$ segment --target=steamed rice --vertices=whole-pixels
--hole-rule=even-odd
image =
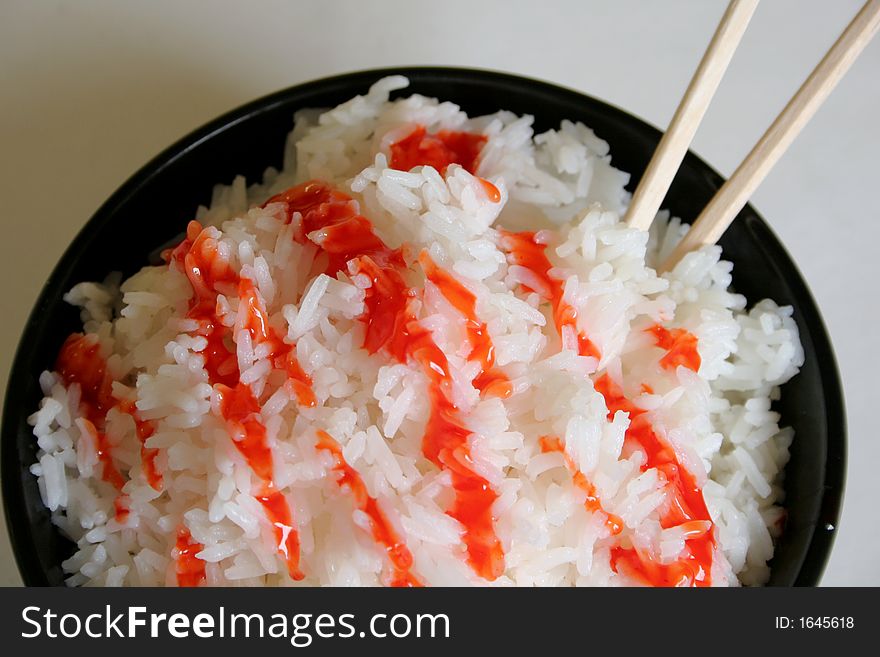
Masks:
[[[688,551],[687,528],[662,521],[673,501],[665,473],[645,466],[644,452],[623,449],[634,413],[610,411],[595,383],[604,375],[619,384],[703,490],[715,543],[710,576],[712,585],[762,584],[784,516],[781,481],[793,435],[770,406],[804,360],[791,308],[764,299],[747,308],[746,298],[729,291],[732,268],[715,245],[686,256],[672,272],[659,277],[652,267],[670,253],[686,228],[662,211],[648,235],[622,225],[628,175],[612,167],[608,144],[577,122],[535,136],[531,117],[504,112],[469,119],[456,105],[416,95],[390,102],[389,93],[408,84],[393,76],[333,110],[298,113],[281,171],[267,170],[261,183],[248,186],[242,177],[215,189],[211,205],[196,214],[236,274],[253,282],[257,297],[310,381],[316,405],[304,405],[291,386],[278,383],[270,355],[250,338],[235,294],[220,294],[216,301],[232,334],[240,380],[255,392],[271,453],[272,484],[289,505],[291,524],[282,538],[258,498],[261,482],[220,413],[221,394],[206,373],[206,343],[186,316],[194,289],[180,266],[146,267],[129,279],[79,284],[65,298],[82,309],[84,332],[105,360],[115,399],[133,402],[132,413],[109,410],[101,444],[80,403],[82,391],[55,372],[42,373],[44,400],[30,419],[40,450],[32,470],[55,525],[78,546],[63,566],[69,585],[381,585],[389,585],[389,553],[371,535],[370,519],[337,480],[340,462],[354,470],[414,559],[410,571],[425,585],[628,585],[645,583],[636,573],[614,566],[614,550],[637,550],[658,564],[675,564]],[[416,363],[366,351],[363,315],[371,278],[353,273],[320,274],[314,242],[297,242],[282,203],[263,203],[292,186],[317,178],[352,196],[386,245],[404,248],[413,287],[421,290],[419,321],[447,357],[453,397],[469,431],[470,467],[498,494],[491,511],[503,556],[503,572],[491,581],[479,576],[468,559],[461,523],[448,513],[452,498],[450,472],[427,459],[421,446],[430,412],[428,375]],[[476,297],[476,310],[494,344],[494,365],[509,381],[510,397],[479,394],[461,315],[413,261],[423,251]],[[389,147],[416,126],[486,135],[475,175],[454,164],[443,172],[426,165],[406,172],[389,168]],[[595,355],[579,355],[576,334],[555,331],[553,315],[530,271],[511,263],[500,228],[538,232],[578,323],[596,348]],[[699,369],[659,366],[663,352],[645,331],[656,324],[682,329],[698,339]],[[283,551],[291,534],[298,537],[302,580],[293,580]],[[573,472],[588,479],[601,503],[588,510]],[[338,458],[318,446],[322,431],[339,445]],[[565,454],[542,450],[548,436],[558,440]],[[133,416],[152,427],[143,445]],[[122,480],[108,482],[105,451]],[[190,582],[180,574],[192,565],[205,575]],[[157,470],[162,485],[150,485],[149,468]],[[612,516],[622,523],[617,534],[608,525]],[[501,197],[494,202],[481,178]]]

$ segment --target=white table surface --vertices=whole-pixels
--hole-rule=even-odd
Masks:
[[[499,69],[569,85],[665,127],[727,2],[723,0],[610,1],[449,0],[445,2],[337,0],[269,2],[154,0],[150,2],[5,0],[0,7],[0,214],[8,237],[0,242],[0,278],[6,289],[0,330],[0,386],[4,387],[17,339],[38,291],[68,243],[106,197],[133,172],[168,144],[219,114],[266,93],[310,79],[355,69],[406,64],[458,65]],[[876,287],[879,256],[880,38],[868,49],[754,197],[754,205],[772,223],[811,286],[833,337],[846,390],[850,438],[847,492],[839,535],[823,581],[824,585],[880,585],[880,527],[875,499],[880,447],[876,434],[876,374],[880,369],[877,345],[868,342],[879,321]],[[730,173],[856,11],[859,0],[763,0],[696,139],[694,150],[724,174]],[[0,527],[0,585],[20,583],[4,529]],[[821,229],[833,224],[836,235]]]

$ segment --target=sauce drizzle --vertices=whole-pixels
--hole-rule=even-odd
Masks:
[[[218,287],[225,293],[234,294],[239,280],[226,259],[219,257],[218,250],[217,230],[204,229],[196,220],[188,223],[186,238],[169,253],[169,265],[174,266],[186,275],[193,289],[193,296],[190,301],[187,318],[198,321],[198,328],[194,333],[207,339],[207,346],[201,352],[205,360],[205,367],[210,382],[233,386],[237,383],[239,377],[238,364],[232,345],[231,330],[222,324],[216,310]]]
[[[125,495],[118,495],[114,501],[114,517],[120,524],[124,524],[130,516],[130,510],[129,505],[130,499]]]
[[[479,178],[479,181],[488,199],[493,203],[499,203],[502,197],[500,192],[496,186],[489,181],[483,178]]]
[[[667,352],[660,360],[660,365],[665,369],[673,371],[680,365],[697,372],[701,364],[701,358],[697,348],[698,344],[697,336],[681,328],[668,329],[656,323],[645,331],[654,337],[656,345]]]
[[[176,563],[176,571],[178,586],[183,587],[198,587],[205,579],[205,562],[195,555],[205,547],[193,539],[187,527],[183,526],[178,529],[175,548],[177,552]]]
[[[425,250],[419,255],[419,261],[428,279],[435,285],[454,308],[464,316],[467,336],[471,346],[470,358],[481,363],[481,369],[472,384],[486,396],[495,396],[503,399],[512,395],[512,387],[507,376],[495,367],[494,347],[486,325],[476,317],[476,296],[447,271],[437,266]]]
[[[312,180],[289,189],[267,201],[285,203],[288,223],[299,213],[303,234],[296,238],[301,241],[307,236],[331,257],[326,272],[333,275],[346,269],[352,277],[361,274],[370,278],[372,285],[365,290],[365,310],[360,319],[366,326],[364,348],[371,353],[383,350],[398,362],[406,363],[409,359],[419,364],[428,379],[431,410],[422,443],[423,454],[438,468],[450,471],[455,498],[447,513],[461,523],[468,562],[477,574],[492,581],[504,572],[504,552],[494,529],[493,505],[498,496],[487,480],[474,471],[468,441],[471,432],[464,426],[459,409],[451,402],[452,382],[446,357],[434,341],[429,331],[420,326],[412,309],[417,293],[408,287],[403,276],[406,266],[400,249],[390,249],[373,230],[371,222],[358,213],[358,204],[326,183]]]
[[[593,357],[599,360],[601,356],[600,351],[583,330],[579,330],[577,326],[578,313],[574,307],[563,299],[564,293],[564,281],[551,277],[549,271],[553,266],[545,254],[546,246],[536,241],[534,232],[528,231],[513,233],[499,229],[502,247],[508,251],[508,260],[511,264],[523,267],[531,272],[541,284],[541,289],[531,290],[550,302],[553,310],[554,323],[561,339],[566,331],[570,331],[576,336],[579,355]]]
[[[424,125],[417,125],[407,136],[393,143],[390,148],[391,154],[390,167],[399,170],[408,171],[417,166],[431,166],[443,175],[448,166],[454,163],[460,165],[472,174],[476,172],[480,153],[487,140],[485,135],[459,131],[442,130],[434,134],[428,134]]]
[[[249,386],[239,383],[234,389],[219,383],[215,388],[220,398],[220,409],[236,447],[244,457],[253,472],[261,481],[261,489],[254,497],[261,503],[272,527],[279,552],[286,561],[290,577],[296,581],[305,578],[299,567],[300,545],[298,533],[288,504],[283,494],[275,488],[273,481],[273,455],[267,441],[266,429],[259,417],[260,406]]]
[[[114,462],[111,445],[105,431],[107,413],[116,404],[112,392],[112,379],[107,372],[107,364],[100,352],[100,344],[95,336],[72,333],[65,341],[56,360],[54,368],[61,376],[67,386],[77,383],[80,387],[80,410],[83,421],[83,426],[94,442],[95,450],[101,466],[101,479],[121,491],[126,481]],[[129,514],[127,501],[117,498],[114,502],[115,517],[121,523],[125,522]]]
[[[135,402],[128,400],[118,402],[117,408],[122,412],[131,416],[135,424],[137,436],[141,443],[141,460],[145,478],[153,489],[161,492],[163,484],[163,478],[156,463],[159,449],[145,447],[145,443],[155,432],[154,422],[142,420],[138,414]]]
[[[446,513],[463,524],[463,538],[467,551],[469,564],[478,575],[490,581],[497,579],[505,570],[503,549],[494,529],[495,516],[491,510],[498,496],[487,480],[474,471],[468,441],[471,432],[461,423],[457,409],[442,393],[436,384],[430,391],[432,407],[422,446],[425,456],[439,468],[449,470],[456,495],[452,506]]]
[[[301,233],[296,239],[302,243],[309,237],[329,258],[325,273],[335,277],[338,272],[367,275],[372,281],[371,287],[365,290],[366,311],[361,318],[366,328],[364,347],[371,354],[388,345],[404,328],[398,323],[403,320],[408,299],[412,297],[401,273],[406,267],[401,249],[390,249],[373,230],[371,222],[358,213],[357,203],[351,198],[320,181],[313,180],[291,188],[271,198],[264,204],[285,203],[288,223],[297,212],[301,217]],[[405,360],[404,354],[398,351],[393,354],[400,360]]]
[[[444,175],[451,164],[458,164],[474,175],[479,165],[479,156],[488,139],[485,135],[459,131],[442,130],[433,135],[427,135],[425,126],[417,125],[409,135],[393,143],[390,148],[391,154],[390,167],[407,172],[418,166],[431,166]],[[488,180],[477,177],[482,189],[489,201],[496,204],[501,201],[502,195],[496,186]]]
[[[265,304],[252,281],[235,273],[220,251],[219,232],[212,228],[202,228],[198,222],[190,222],[185,240],[168,254],[169,264],[181,268],[189,280],[193,290],[188,317],[199,320],[200,326],[196,333],[207,338],[209,344],[203,352],[208,377],[220,399],[220,413],[226,422],[235,445],[261,483],[254,497],[263,507],[272,528],[278,550],[286,562],[290,578],[300,580],[305,577],[299,567],[300,555],[299,537],[290,507],[284,495],[275,488],[273,477],[273,456],[267,441],[266,430],[259,417],[260,405],[249,386],[241,383],[236,356],[231,348],[231,329],[223,325],[217,311],[217,295],[221,293],[239,297],[239,316],[255,347],[268,343],[273,366],[286,372],[288,381],[300,406],[313,407],[317,403],[310,378],[301,368],[294,351],[295,345],[285,343],[270,324]]]
[[[543,453],[556,452],[562,454],[565,463],[572,476],[574,484],[585,493],[586,497],[584,504],[585,509],[592,513],[600,512],[606,516],[605,524],[612,535],[620,534],[623,528],[623,522],[621,518],[604,510],[595,487],[577,466],[572,458],[565,450],[562,442],[558,436],[543,436],[538,440]]]
[[[452,382],[446,356],[433,340],[429,331],[418,325],[410,325],[407,335],[407,353],[419,364],[430,383],[429,392],[431,411],[422,442],[424,456],[439,468],[449,470],[456,495],[452,506],[446,513],[461,523],[469,564],[478,575],[491,581],[500,576],[505,569],[503,548],[495,532],[492,508],[498,496],[487,480],[475,472],[468,442],[471,432],[463,424],[459,410],[450,400]]]
[[[317,403],[312,387],[312,380],[301,367],[294,351],[295,345],[285,343],[270,324],[265,305],[252,281],[247,278],[241,278],[239,284],[239,315],[244,317],[245,326],[249,333],[254,347],[267,343],[270,347],[269,357],[273,359],[275,368],[285,371],[299,404],[304,407],[314,407]]]
[[[372,535],[375,541],[383,547],[392,565],[393,570],[390,585],[394,587],[420,587],[424,585],[410,571],[413,564],[413,557],[402,538],[398,535],[376,498],[370,496],[360,474],[346,462],[341,447],[337,441],[324,431],[318,430],[317,449],[328,452],[333,458],[333,470],[337,476],[337,483],[340,488],[347,488],[354,497],[355,504],[369,519]]]
[[[60,351],[54,368],[61,376],[67,386],[76,383],[80,385],[80,411],[83,417],[83,426],[94,442],[97,457],[101,465],[101,479],[114,487],[119,493],[114,501],[114,516],[119,523],[125,523],[130,515],[130,498],[121,492],[127,480],[114,462],[111,445],[105,431],[108,411],[112,408],[131,415],[135,422],[137,435],[141,442],[141,459],[144,475],[150,485],[158,492],[162,487],[162,478],[155,461],[159,450],[146,448],[143,444],[154,431],[152,423],[142,421],[137,415],[134,402],[123,400],[117,401],[112,393],[112,379],[107,372],[107,364],[100,352],[100,345],[95,337],[74,333],[67,338]]]
[[[641,469],[655,468],[665,477],[671,501],[667,510],[661,515],[660,523],[663,528],[681,527],[686,535],[684,554],[674,563],[666,565],[659,563],[654,556],[641,549],[616,547],[611,551],[611,564],[615,572],[622,565],[629,574],[652,586],[690,586],[703,587],[711,585],[711,568],[715,542],[713,525],[700,488],[692,474],[679,463],[674,451],[653,429],[644,410],[637,407],[625,397],[622,390],[606,373],[594,382],[595,389],[604,396],[609,411],[607,419],[611,420],[618,410],[629,413],[630,424],[625,435],[625,448],[642,448],[647,458]]]

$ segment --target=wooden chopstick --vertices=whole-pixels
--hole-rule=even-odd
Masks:
[[[701,121],[758,4],[758,0],[731,0],[697,69],[633,196],[625,218],[629,226],[645,230],[649,228],[687,151]]]
[[[674,268],[684,255],[704,245],[715,244],[781,156],[828,96],[880,27],[880,0],[868,0],[762,137],[732,175],[719,190],[700,215],[674,251],[657,271],[663,272]]]

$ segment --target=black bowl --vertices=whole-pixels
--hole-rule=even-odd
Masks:
[[[54,528],[41,502],[36,481],[27,468],[35,461],[36,444],[26,420],[42,399],[37,377],[50,366],[68,333],[79,329],[78,312],[61,299],[76,282],[101,279],[113,269],[131,275],[145,264],[148,254],[182,232],[198,205],[208,203],[214,183],[231,181],[237,173],[256,181],[268,165],[280,166],[285,136],[292,127],[292,113],[300,108],[333,106],[363,92],[379,78],[396,72],[410,77],[411,85],[404,93],[419,93],[458,103],[472,116],[502,109],[535,115],[538,131],[557,126],[562,119],[580,120],[610,143],[615,166],[633,174],[632,189],[661,137],[659,131],[625,112],[571,90],[528,79],[486,71],[439,68],[413,68],[359,72],[307,83],[262,98],[223,116],[179,141],[143,167],[103,204],[70,245],[44,287],[28,320],[11,370],[2,423],[2,482],[6,517],[18,565],[26,585],[63,585],[61,562],[71,554],[73,545]],[[845,447],[845,416],[840,382],[829,338],[812,296],[791,258],[759,215],[748,205],[721,241],[726,258],[734,262],[734,287],[752,301],[767,297],[793,306],[807,360],[801,372],[786,387],[777,408],[784,423],[797,431],[785,477],[787,524],[771,564],[770,585],[817,585],[833,542],[843,490]],[[688,153],[664,204],[674,215],[693,220],[724,180],[698,157]]]

